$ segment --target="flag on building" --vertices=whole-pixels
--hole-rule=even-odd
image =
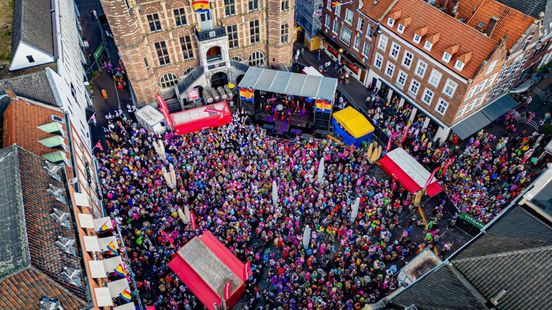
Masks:
[[[240,96],[240,99],[244,101],[253,101],[254,99],[254,91],[253,89],[245,88],[240,88],[239,92]]]
[[[107,246],[107,250],[110,254],[114,255],[118,255],[117,247],[116,247],[114,242],[116,241],[114,240],[115,241],[111,241]]]
[[[198,13],[207,12],[209,11],[209,1],[205,0],[194,0],[196,1],[192,1],[192,4],[194,12]]]
[[[102,141],[98,141],[94,147],[93,149],[97,148],[101,150],[102,151],[104,150],[102,145],[101,142]]]
[[[132,296],[129,290],[128,289],[124,289],[119,295],[124,301],[129,302],[132,300]]]
[[[108,227],[107,223],[105,223],[98,229],[98,233],[99,232],[107,231],[109,229],[109,225]]]
[[[115,267],[114,273],[121,277],[126,277],[127,273],[127,272],[120,263],[116,268]]]

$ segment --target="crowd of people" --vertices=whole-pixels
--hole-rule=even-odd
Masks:
[[[394,98],[389,102],[374,92],[367,99],[369,118],[384,132],[393,139],[394,144],[402,147],[430,170],[441,166],[441,170],[437,175],[453,203],[461,212],[465,212],[482,223],[487,223],[498,214],[530,183],[534,176],[530,171],[537,162],[537,149],[543,147],[542,142],[543,136],[536,132],[530,134],[517,128],[519,119],[515,117],[516,110],[502,117],[506,132],[520,132],[512,137],[506,135],[499,137],[482,130],[465,142],[461,142],[458,136],[454,134],[440,145],[432,140],[437,130],[429,122],[425,123],[426,116],[420,115],[411,119],[412,108],[408,103],[401,106],[398,98]]]
[[[106,148],[97,152],[106,207],[120,229],[141,299],[146,306],[154,306],[158,309],[190,309],[199,306],[199,302],[167,265],[178,249],[205,230],[211,231],[243,262],[250,260],[253,274],[246,284],[246,294],[239,303],[243,309],[270,309],[280,306],[284,309],[358,309],[381,298],[401,285],[394,276],[404,263],[425,248],[447,256],[453,245],[440,237],[448,229],[442,202],[437,204],[427,216],[427,222],[422,221],[412,203],[414,197],[368,162],[365,149],[341,146],[331,141],[300,137],[291,140],[268,136],[264,130],[245,123],[243,115],[239,116],[229,125],[181,136],[171,132],[158,136],[135,126],[121,113],[110,119],[106,134]],[[196,214],[197,230],[180,219],[178,209],[187,207]],[[165,182],[162,170],[173,164],[178,178],[173,190]],[[153,148],[153,141],[163,140],[167,154],[161,157]],[[308,247],[303,246],[303,235],[307,225],[312,231]],[[360,201],[358,214],[352,219],[352,206],[358,197]],[[273,181],[278,185],[277,203],[273,202],[272,191]],[[319,180],[317,171],[324,157],[324,176]]]

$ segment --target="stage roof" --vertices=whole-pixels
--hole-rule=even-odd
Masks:
[[[316,76],[261,68],[255,67],[250,67],[239,84],[239,87],[250,88],[257,90],[296,96],[316,98],[334,102],[335,93],[337,88],[337,79],[333,78]]]

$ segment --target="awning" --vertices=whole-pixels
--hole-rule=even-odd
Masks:
[[[521,93],[527,91],[533,84],[533,80],[531,79],[529,79],[527,80],[518,86],[510,90],[510,93],[517,94],[517,93]]]
[[[98,306],[101,307],[112,306],[113,304],[112,298],[108,287],[95,287],[94,290],[97,303]]]
[[[486,107],[481,111],[492,121],[493,121],[499,118],[517,106],[518,104],[510,95],[506,95],[499,98],[492,103]]]
[[[131,302],[120,306],[114,307],[113,310],[135,310],[136,308],[134,302]]]
[[[266,69],[255,67],[250,67],[239,84],[239,87],[288,95],[322,99],[333,102],[337,86],[337,79],[333,78],[316,76]]]
[[[63,127],[61,123],[57,122],[53,121],[55,122],[52,122],[38,126],[36,127],[39,129],[47,133],[50,133],[63,132]]]
[[[106,278],[107,274],[104,266],[103,261],[98,261],[90,260],[89,263],[89,267],[91,276],[96,279],[99,278]]]
[[[88,252],[98,252],[100,251],[100,247],[99,242],[97,236],[83,236],[83,238],[85,249]]]
[[[90,229],[94,228],[93,216],[90,214],[78,213],[79,223],[81,228]]]
[[[352,136],[356,139],[364,136],[374,131],[374,126],[358,111],[351,107],[348,107],[333,114],[334,119]]]
[[[414,193],[424,188],[431,175],[428,171],[402,148],[396,148],[385,155],[379,162],[381,168],[390,176],[397,181],[410,192]],[[427,187],[427,193],[431,198],[443,191],[442,187],[438,183],[436,178],[434,178]]]
[[[45,138],[38,141],[38,142],[47,147],[51,148],[60,147],[64,145],[64,138],[60,136],[50,136],[52,137]]]
[[[49,161],[53,163],[58,163],[64,161],[67,157],[66,158],[66,153],[63,151],[56,151],[54,152],[42,155],[42,157]]]
[[[119,296],[123,290],[127,290],[130,291],[130,289],[128,281],[126,278],[123,278],[118,280],[110,282],[107,283],[109,291],[112,297],[113,298]]]
[[[74,195],[75,203],[77,206],[86,207],[90,207],[89,198],[89,196],[85,193],[79,193],[75,192]]]
[[[110,217],[105,217],[94,219],[92,215],[88,214],[79,213],[78,215],[81,228],[92,229],[93,229],[97,232],[105,231],[113,228],[112,222]]]
[[[475,113],[459,123],[452,127],[452,130],[463,140],[477,132],[488,125],[493,121],[499,118],[517,106],[517,102],[509,95],[506,95],[499,98],[481,110]]]

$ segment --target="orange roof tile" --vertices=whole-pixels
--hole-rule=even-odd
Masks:
[[[450,48],[445,49],[445,52],[449,53],[452,56],[454,56],[458,51],[460,47],[458,44],[455,44],[455,45],[448,47]]]
[[[491,18],[497,18],[494,30],[490,37],[498,41],[507,35],[506,47],[510,48],[514,45],[533,22],[534,18],[512,8],[495,0],[462,0],[459,5],[458,14],[458,18],[464,18],[469,26],[476,28],[484,24],[482,31],[486,31]]]
[[[402,13],[401,11],[395,11],[391,13],[388,17],[392,18],[392,19],[396,20],[400,18]]]
[[[406,27],[406,26],[410,25],[410,24],[412,21],[412,17],[408,17],[401,19],[399,22],[399,24],[401,24]]]
[[[420,48],[421,51],[428,54],[433,58],[465,78],[472,78],[476,73],[481,65],[498,45],[498,41],[488,37],[477,30],[457,20],[429,4],[424,1],[418,0],[394,0],[395,5],[385,14],[389,14],[390,10],[397,11],[408,12],[412,17],[411,26],[405,29],[403,33],[398,33],[396,27],[388,27],[384,22],[380,26],[391,29],[396,35],[413,44],[420,47],[423,41],[419,44],[413,43],[413,35],[421,30],[435,34],[442,34],[439,41],[433,46],[431,51],[429,52]],[[458,51],[459,55],[472,52],[472,58],[459,73],[454,67],[455,59],[447,64],[441,59],[445,49],[457,44],[460,46]],[[370,6],[364,6],[362,10],[367,16],[373,17],[376,12],[370,12]],[[379,12],[387,12],[379,8]],[[427,27],[428,31],[423,29]],[[381,0],[377,6],[381,4]]]
[[[420,35],[418,36],[422,36],[422,37],[427,34],[427,33],[429,29],[429,27],[428,26],[424,26],[420,28],[415,31],[414,33]]]

